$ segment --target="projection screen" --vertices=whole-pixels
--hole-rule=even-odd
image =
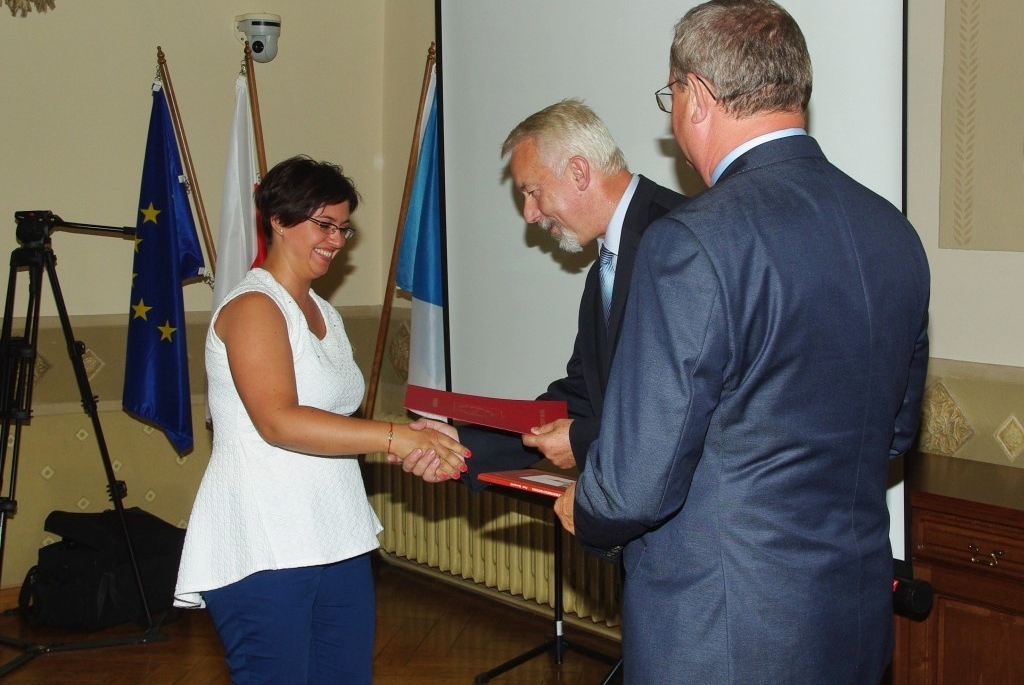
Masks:
[[[509,131],[529,114],[566,97],[582,98],[602,117],[624,151],[631,170],[692,195],[704,187],[683,161],[671,133],[669,117],[657,108],[653,93],[668,82],[668,55],[674,23],[695,3],[691,0],[437,0],[438,54],[442,140],[451,390],[461,392],[522,399],[535,397],[554,379],[563,376],[575,335],[578,305],[586,270],[597,255],[594,245],[577,258],[558,251],[544,230],[526,225],[499,149]],[[833,163],[895,204],[903,207],[903,3],[899,0],[783,0],[805,32],[814,66],[814,87],[808,126]],[[903,488],[898,484],[889,492],[894,555],[904,559]]]

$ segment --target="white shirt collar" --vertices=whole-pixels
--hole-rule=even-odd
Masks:
[[[609,222],[603,237],[598,239],[598,248],[605,246],[614,254],[618,255],[624,220],[626,213],[639,182],[638,174],[633,174],[631,181],[617,205]]]

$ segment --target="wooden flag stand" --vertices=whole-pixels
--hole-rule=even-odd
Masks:
[[[203,236],[211,273],[215,271],[216,261],[216,248],[212,238],[210,227],[195,171],[176,100],[166,59],[161,47],[157,47],[159,77],[163,85],[172,119],[172,124],[181,154],[185,173],[187,180],[187,190],[193,202]]]
[[[429,47],[424,72],[418,110],[416,118],[400,213],[397,224],[387,284],[383,304],[366,399],[361,414],[363,418],[372,419],[381,369],[385,344],[388,332],[396,285],[396,274],[400,248],[417,166],[420,143],[420,134],[430,79],[436,63],[436,48],[433,41]]]
[[[249,42],[245,40],[243,67],[244,72],[246,76],[250,101],[250,106],[260,180],[267,172],[267,167],[258,97],[255,78],[254,63],[252,52]]]

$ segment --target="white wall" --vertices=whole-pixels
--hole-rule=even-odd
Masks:
[[[449,295],[453,390],[523,398],[537,395],[551,379],[561,376],[575,335],[578,298],[593,249],[582,260],[559,254],[542,230],[525,225],[498,150],[508,132],[527,115],[565,97],[582,97],[603,118],[624,151],[632,169],[668,186],[694,188],[671,133],[669,118],[656,107],[653,93],[667,83],[669,47],[675,22],[696,1],[648,0],[638,12],[635,5],[614,0],[520,0],[516,2],[443,0],[441,29]],[[834,163],[900,206],[902,170],[902,4],[896,0],[826,3],[815,0],[791,0],[785,3],[805,31],[816,72],[809,127]]]

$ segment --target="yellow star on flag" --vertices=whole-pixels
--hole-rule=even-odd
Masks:
[[[161,333],[161,341],[164,340],[172,341],[172,334],[178,329],[171,326],[168,319],[163,326],[159,326],[158,329]]]
[[[147,313],[152,307],[144,305],[144,301],[141,297],[138,304],[132,306],[134,313],[133,319],[141,318],[144,320],[148,320]]]
[[[143,223],[151,222],[155,224],[157,223],[157,215],[162,211],[155,208],[152,202],[150,202],[149,207],[140,209],[140,211],[144,217]]]

